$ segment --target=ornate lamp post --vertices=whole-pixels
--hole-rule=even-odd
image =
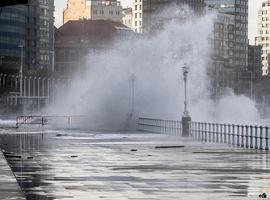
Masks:
[[[184,86],[184,92],[185,96],[184,103],[184,112],[182,118],[182,136],[186,136],[185,137],[190,135],[190,126],[191,118],[188,112],[187,107],[188,102],[187,101],[187,78],[189,71],[189,69],[185,63],[182,69],[183,70]]]

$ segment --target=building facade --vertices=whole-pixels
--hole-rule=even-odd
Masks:
[[[133,15],[132,8],[125,8],[124,10],[123,8],[122,15],[122,23],[126,26],[132,29],[133,28],[132,23],[132,17]]]
[[[66,23],[71,20],[87,19],[96,20],[108,20],[120,22],[122,21],[122,9],[121,2],[116,0],[68,0],[67,7],[64,11],[63,14],[63,23]]]
[[[216,9],[221,13],[229,14],[234,16],[234,38],[235,48],[234,53],[235,67],[239,70],[246,70],[248,66],[248,0],[205,0],[206,5],[209,7]]]
[[[63,13],[63,24],[64,24],[71,20],[88,19],[90,18],[90,7],[88,6],[86,6],[86,0],[68,0],[67,2],[67,6]]]
[[[199,13],[203,11],[204,7],[205,7],[204,0],[133,0],[132,4],[133,18],[132,22],[133,30],[136,32],[141,33],[150,31],[153,29],[155,29],[156,25],[162,23],[162,21],[168,19],[165,17],[159,16],[160,13],[165,9],[171,6],[177,6],[188,5],[191,9],[195,11],[195,13]]]
[[[270,55],[269,57],[270,49],[270,1],[264,1],[258,13],[258,32],[259,36],[257,37],[255,41],[256,45],[261,45],[262,47],[262,52],[261,56],[262,62],[262,75],[265,76],[269,74],[269,63]]]
[[[55,73],[59,76],[66,77],[73,76],[76,72],[84,74],[88,56],[95,54],[108,49],[112,46],[115,39],[122,39],[122,37],[127,37],[128,35],[132,35],[133,31],[129,28],[124,25],[120,22],[115,22],[108,20],[85,20],[78,20],[70,21],[65,24],[56,30],[55,35]]]
[[[253,72],[254,73],[263,74],[261,73],[262,71],[262,46],[258,45],[249,45],[248,48],[248,70]]]
[[[132,28],[135,32],[140,33],[144,32],[143,31],[142,22],[143,24],[143,12],[144,14],[143,6],[143,2],[144,4],[143,0],[133,0],[132,5]]]
[[[50,73],[53,73],[54,69],[54,16],[53,18],[54,12],[54,0],[38,0],[40,1],[39,10],[40,8],[39,23],[39,29],[40,59],[40,67],[41,69]]]
[[[210,74],[211,79],[212,83],[212,94],[214,97],[218,97],[222,96],[225,88],[233,88],[235,81],[235,74],[234,70],[235,62],[234,51],[235,47],[234,34],[235,34],[234,30],[235,26],[234,21],[234,16],[229,14],[219,13],[215,19],[214,22],[213,36],[211,41],[211,45],[213,49],[212,54],[212,59]]]
[[[3,7],[0,17],[0,60],[0,71],[3,73],[9,73],[18,74],[20,69],[21,61],[23,61],[23,65],[24,73],[34,74],[41,68],[48,67],[51,63],[52,57],[46,57],[46,62],[43,63],[44,54],[48,55],[47,48],[51,51],[53,50],[53,33],[54,27],[53,25],[54,21],[53,14],[54,4],[53,0],[38,0],[40,1],[33,0],[29,0],[29,4],[25,5],[11,6]]]

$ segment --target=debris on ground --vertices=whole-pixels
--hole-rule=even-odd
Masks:
[[[162,149],[175,148],[182,148],[186,147],[182,145],[180,146],[155,146],[156,149]]]

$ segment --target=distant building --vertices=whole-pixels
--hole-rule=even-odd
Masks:
[[[90,17],[90,7],[88,6],[86,6],[86,0],[68,0],[67,2],[67,6],[63,13],[63,22],[64,24],[71,20],[87,19],[91,18]]]
[[[21,58],[21,52],[23,52],[23,64],[24,72],[30,74],[34,74],[41,70],[41,71],[46,70],[52,66],[53,54],[52,55],[53,43],[54,20],[53,16],[54,8],[54,1],[52,0],[43,1],[29,0],[28,5],[9,6],[1,8],[0,21],[0,73],[10,73],[17,74],[19,73]]]
[[[211,41],[212,46],[213,50],[212,57],[212,63],[211,74],[213,89],[213,96],[221,96],[223,92],[223,89],[227,87],[232,88],[234,87],[235,75],[234,69],[235,63],[234,51],[235,47],[234,35],[235,33],[234,31],[235,27],[234,20],[234,16],[229,14],[219,13],[214,21],[214,28],[213,37]]]
[[[0,23],[1,23],[0,30],[0,73],[19,73],[20,64],[21,50],[23,51],[24,63],[26,64],[31,63],[31,59],[37,60],[39,55],[35,55],[32,51],[30,51],[30,46],[28,46],[28,41],[32,43],[37,44],[38,42],[36,33],[29,30],[29,32],[32,32],[32,38],[27,39],[28,30],[26,29],[27,23],[27,10],[28,10],[26,6],[10,6],[1,8]],[[31,46],[31,50],[32,49],[37,51],[37,45]],[[37,25],[33,22],[30,27],[34,27]],[[20,45],[22,45],[23,49],[19,48]],[[25,55],[29,55],[28,59]],[[37,18],[32,18],[33,20]]]
[[[261,58],[262,52],[262,46],[258,45],[249,45],[248,48],[248,70],[254,73],[262,74],[262,56]]]
[[[53,73],[54,69],[54,28],[55,30],[54,23],[54,0],[49,0],[45,1],[40,1],[40,5],[39,24],[39,36],[40,56],[39,63],[41,70],[47,71],[49,73]]]
[[[259,37],[257,37],[255,42],[257,46],[258,45],[261,45],[262,47],[262,52],[261,56],[262,62],[262,75],[264,76],[269,74],[269,69],[270,55],[269,57],[270,51],[270,1],[264,1],[258,13],[258,29]]]
[[[160,21],[165,20],[157,17],[163,10],[171,6],[179,5],[187,5],[191,8],[197,13],[199,13],[203,11],[205,4],[204,5],[204,0],[133,0],[132,5],[133,16],[132,25],[134,31],[139,33],[146,32],[149,30],[152,30],[155,25],[160,23]]]
[[[221,13],[229,14],[234,16],[234,41],[235,45],[234,52],[235,68],[238,68],[235,70],[247,70],[248,64],[248,0],[205,0],[206,5],[209,7],[216,9]]]
[[[122,23],[126,26],[132,29],[133,28],[132,23],[132,17],[133,15],[132,8],[125,8],[124,10],[123,8],[122,14],[123,18],[122,16]]]
[[[108,20],[121,22],[122,20],[122,9],[121,2],[116,0],[68,0],[67,4],[67,8],[64,10],[63,15],[63,23],[66,23],[71,20],[87,19],[96,20]]]
[[[246,70],[242,70],[237,72],[237,88],[236,92],[240,94],[244,94],[252,99],[257,101],[257,103],[261,101],[259,96],[263,94],[264,95],[263,93],[259,94],[262,90],[260,89],[263,87],[260,82],[261,82],[262,78],[261,56],[262,46],[250,45],[248,47],[248,67]]]
[[[142,0],[133,0],[132,5],[132,28],[134,31],[138,33],[142,33],[143,28],[142,26],[143,20],[143,16],[142,18],[144,10],[143,9],[143,5],[144,1]]]
[[[122,38],[132,34],[133,32],[132,30],[124,25],[120,22],[115,22],[108,20],[77,20],[75,21],[70,21],[65,24],[56,30],[55,35],[55,71],[57,75],[62,76],[72,76],[76,72],[83,72],[87,61],[87,57],[93,54],[98,53],[111,47],[116,39]]]

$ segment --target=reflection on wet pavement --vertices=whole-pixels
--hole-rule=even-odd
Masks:
[[[262,151],[239,149],[220,144],[216,145],[204,143],[199,143],[178,137],[166,135],[137,132],[117,132],[113,133],[105,132],[83,132],[71,130],[67,131],[19,133],[0,134],[1,142],[1,147],[5,152],[5,156],[13,170],[19,183],[28,199],[32,200],[49,199],[76,199],[80,200],[99,199],[119,200],[123,199],[144,200],[207,199],[257,199],[258,195],[264,192],[270,194],[270,179],[269,154]],[[173,146],[176,148],[154,148],[158,146]]]
[[[13,199],[20,200],[24,200],[25,198],[11,171],[3,154],[0,151],[0,199],[3,200],[9,200]]]

